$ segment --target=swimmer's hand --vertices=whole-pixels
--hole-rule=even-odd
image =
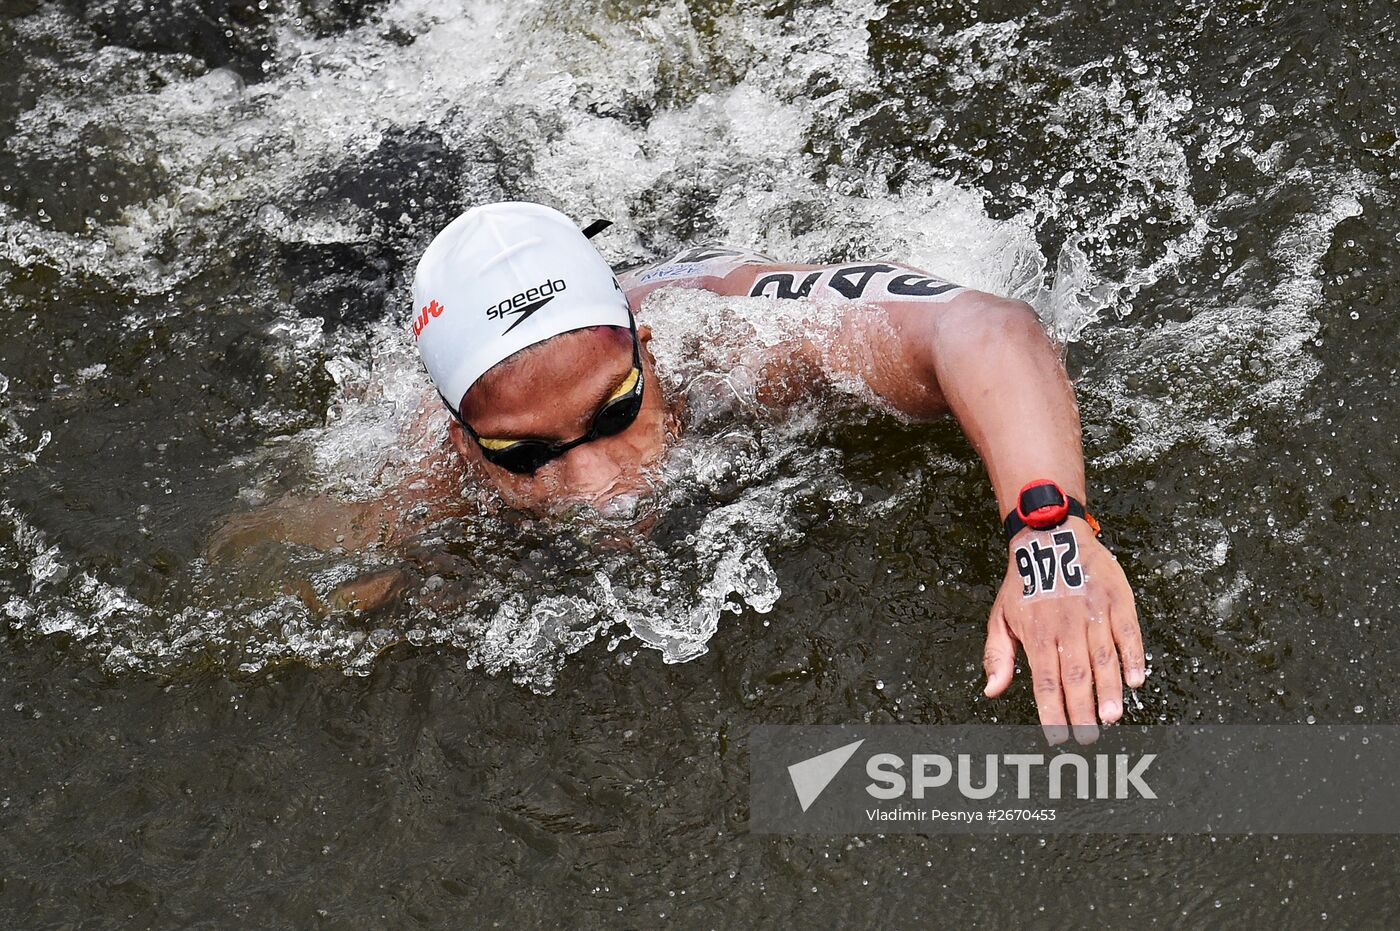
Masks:
[[[1015,560],[1015,548],[1033,531],[1025,530],[1010,544],[1007,572],[991,612],[984,655],[987,697],[1002,695],[1012,680],[1018,643],[1026,652],[1040,721],[1052,746],[1068,740],[1071,728],[1077,743],[1088,744],[1098,737],[1098,723],[1109,724],[1122,718],[1124,682],[1136,689],[1145,681],[1144,651],[1132,591],[1117,560],[1080,519],[1072,518],[1067,526],[1074,528],[1084,580],[1082,588],[1063,590],[1055,596],[1024,596],[1023,579]]]

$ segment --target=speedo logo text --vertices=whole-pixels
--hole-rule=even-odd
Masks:
[[[487,308],[486,314],[489,319],[501,319],[511,314],[519,315],[506,331],[507,333],[543,307],[556,296],[568,288],[564,279],[552,279],[522,291]]]

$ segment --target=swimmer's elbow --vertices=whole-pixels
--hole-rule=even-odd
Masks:
[[[964,309],[968,316],[993,325],[1020,328],[1029,325],[1043,332],[1043,328],[1033,307],[1024,301],[982,292],[974,292],[975,299],[967,302],[958,302]]]
[[[971,358],[984,361],[1005,356],[1031,347],[1038,349],[1048,343],[1049,339],[1045,329],[1034,309],[1024,301],[1010,299],[980,292],[970,292],[937,317],[933,333],[933,352],[936,366],[941,361]]]

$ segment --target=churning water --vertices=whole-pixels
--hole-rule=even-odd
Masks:
[[[306,810],[369,813],[326,851],[353,858],[349,837],[387,844],[386,871],[464,843],[479,851],[386,903],[361,889],[368,865],[307,866],[320,841],[289,836],[267,878],[318,877],[340,890],[332,898],[263,892],[282,920],[445,920],[466,890],[515,890],[533,868],[588,899],[589,915],[638,923],[660,912],[725,924],[724,901],[811,898],[814,915],[860,917],[836,890],[872,880],[892,902],[956,875],[984,883],[975,845],[784,843],[774,858],[742,833],[746,788],[729,739],[752,722],[1035,720],[1027,687],[996,703],[979,698],[981,631],[1004,566],[994,505],[978,462],[952,424],[907,424],[851,388],[774,417],[754,406],[746,361],[710,351],[716,326],[750,328],[755,348],[823,320],[765,302],[661,291],[643,309],[666,390],[687,397],[687,430],[655,492],[615,513],[546,521],[508,512],[450,475],[448,493],[395,502],[413,527],[396,546],[219,537],[287,498],[378,501],[417,470],[450,471],[441,416],[408,338],[408,278],[430,236],[471,203],[522,198],[617,222],[598,245],[620,267],[713,238],[797,262],[896,257],[960,283],[1029,300],[1067,347],[1082,406],[1091,496],[1136,589],[1153,672],[1128,705],[1128,721],[1391,721],[1395,539],[1397,16],[1387,3],[1271,4],[789,3],[439,2],[21,2],[0,5],[0,480],[0,618],[6,624],[14,784],[1,789],[27,823],[89,846],[100,823],[41,814],[58,769],[118,748],[131,766],[179,760],[180,735],[200,731],[224,766],[241,766],[267,733],[306,748],[253,764],[268,781],[319,768],[332,775],[288,792]],[[193,922],[202,914],[193,886],[162,894],[145,867],[213,856],[233,874],[266,857],[252,786],[154,774],[157,797],[192,793],[236,814],[197,829],[152,817],[139,793],[106,803],[94,770],[73,792],[132,830],[165,831],[140,857],[82,860],[103,885],[85,907]],[[1229,870],[1152,913],[1210,921],[1221,901],[1258,915],[1335,893],[1318,872],[1273,875],[1310,893],[1255,889],[1251,865],[1264,848],[1241,845]],[[1118,841],[1102,850],[1120,878],[1178,875],[1181,858]],[[366,788],[352,760],[420,785],[451,778],[466,813],[426,788],[408,803]],[[1067,863],[1023,840],[994,845],[998,882]],[[367,576],[394,593],[384,607],[360,612],[336,599],[338,586]],[[3,891],[63,909],[61,867]],[[478,914],[518,921],[553,914],[564,894],[535,905],[504,899]],[[1296,915],[1370,914],[1350,886],[1343,899]],[[526,777],[540,766],[574,768],[531,795]],[[1095,900],[1109,915],[1145,917],[1113,895]],[[112,735],[88,726],[127,699]],[[609,858],[621,830],[640,864]],[[390,747],[400,726],[418,736],[403,754]],[[1105,863],[1071,854],[1084,881]],[[569,863],[600,875],[578,887]]]

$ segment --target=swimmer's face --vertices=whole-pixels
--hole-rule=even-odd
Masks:
[[[482,440],[536,439],[564,443],[589,433],[599,408],[625,384],[632,372],[632,341],[628,330],[616,327],[597,327],[563,334],[486,372],[461,401],[460,414]],[[460,455],[490,479],[510,506],[543,511],[584,503],[600,508],[616,496],[643,494],[652,489],[649,480],[664,453],[673,427],[648,348],[651,328],[641,325],[638,329],[644,380],[642,407],[635,420],[622,432],[584,443],[549,461],[531,475],[516,474],[486,460],[478,444],[453,420],[450,435]]]

